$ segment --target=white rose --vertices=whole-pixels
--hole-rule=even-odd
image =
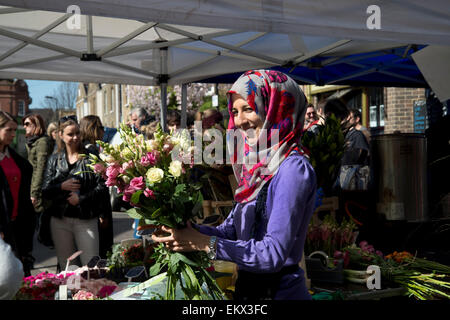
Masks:
[[[164,176],[164,172],[162,169],[158,168],[153,168],[149,169],[146,176],[148,181],[151,183],[156,183],[160,182],[163,178]]]
[[[106,154],[102,153],[99,154],[101,155],[99,155],[101,159],[105,162],[110,163],[114,163],[112,162],[116,161],[114,157],[111,155]]]
[[[182,164],[180,161],[176,160],[175,160],[173,161],[172,161],[169,167],[169,171],[174,177],[178,177],[181,175],[182,171]]]

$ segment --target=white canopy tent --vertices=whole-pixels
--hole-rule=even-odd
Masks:
[[[162,85],[161,119],[165,120],[165,89],[168,84],[183,84],[217,76],[225,73],[240,72],[250,69],[278,66],[297,66],[306,63],[310,58],[324,55],[334,57],[330,61],[351,55],[402,47],[412,44],[450,44],[450,10],[444,1],[428,1],[426,6],[416,1],[395,1],[394,5],[378,1],[381,8],[381,30],[369,30],[365,22],[368,18],[367,7],[374,2],[345,0],[335,1],[285,1],[281,0],[239,1],[226,0],[205,2],[189,1],[164,1],[87,0],[75,2],[82,14],[65,13],[75,1],[28,0],[16,1],[0,0],[0,4],[20,6],[22,8],[0,7],[0,78],[12,78],[149,85]],[[296,81],[311,83],[311,80],[297,75]]]
[[[64,12],[72,5],[77,5],[83,15],[101,16],[184,25],[221,28],[238,30],[289,34],[294,33],[333,37],[343,39],[347,38],[365,40],[392,41],[423,44],[450,45],[450,8],[448,0],[337,0],[211,0],[207,1],[189,0],[170,0],[166,1],[146,0],[1,0],[0,5],[13,6],[22,8]],[[371,30],[367,26],[367,21],[371,14],[372,5],[378,6],[380,15],[380,29]]]
[[[406,43],[352,40],[294,34],[286,34],[197,27],[92,16],[80,15],[78,28],[69,29],[72,18],[71,14],[40,11],[11,12],[9,8],[0,9],[9,11],[0,15],[0,78],[16,77],[30,79],[134,84],[139,85],[156,85],[160,83],[177,84],[187,83],[227,73],[238,72],[254,68],[265,68],[290,64],[297,65],[311,58],[325,53],[336,58],[355,54],[406,46]],[[299,81],[310,82],[310,80],[298,78]]]

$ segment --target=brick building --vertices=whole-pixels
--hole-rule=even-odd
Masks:
[[[23,116],[29,112],[29,105],[31,104],[32,100],[29,95],[27,83],[23,80],[18,79],[12,80],[5,79],[0,81],[0,110],[6,111],[16,117],[19,116],[19,117]]]
[[[392,133],[395,131],[399,131],[405,133],[414,133],[414,104],[422,101],[426,101],[425,89],[421,88],[384,88],[384,99],[386,107],[386,120],[384,128],[384,133]]]
[[[329,85],[325,86],[302,86],[309,100],[316,106],[321,99],[338,98],[344,101],[349,108],[356,108],[360,110],[362,114],[362,123],[365,127],[370,128],[372,134],[389,134],[398,131],[405,133],[413,133],[416,129],[414,126],[414,106],[426,103],[426,98],[425,89],[421,88],[371,87],[357,87]]]

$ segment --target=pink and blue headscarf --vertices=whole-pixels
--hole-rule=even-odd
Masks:
[[[257,160],[247,166],[248,162],[236,161],[236,150],[232,151],[231,162],[238,185],[235,195],[235,200],[241,204],[255,199],[261,189],[276,173],[282,162],[294,151],[302,153],[300,142],[306,109],[307,101],[305,96],[297,83],[289,77],[281,72],[268,70],[252,70],[241,75],[228,92],[228,108],[230,115],[228,129],[233,130],[237,129],[234,122],[233,107],[231,97],[233,93],[239,94],[258,115],[264,123],[262,130],[266,130],[266,136],[260,134],[257,145],[251,146],[244,137],[244,157],[250,157]],[[278,143],[272,143],[273,131],[278,129]],[[266,137],[267,143],[260,142]]]

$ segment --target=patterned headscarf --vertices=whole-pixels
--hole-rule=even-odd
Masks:
[[[238,184],[235,195],[235,201],[244,203],[255,199],[261,189],[276,173],[280,165],[289,154],[296,149],[301,155],[300,141],[306,109],[307,101],[302,91],[296,82],[281,72],[268,70],[253,70],[245,73],[235,82],[227,94],[230,119],[228,127],[229,131],[227,138],[228,150],[231,155],[231,162]],[[233,106],[231,97],[233,93],[239,94],[258,115],[264,123],[256,144],[250,145],[242,132],[243,145],[237,145],[230,133],[236,133],[236,128],[232,111]],[[243,154],[244,161],[239,161],[237,154]],[[278,141],[274,136],[278,131]]]

